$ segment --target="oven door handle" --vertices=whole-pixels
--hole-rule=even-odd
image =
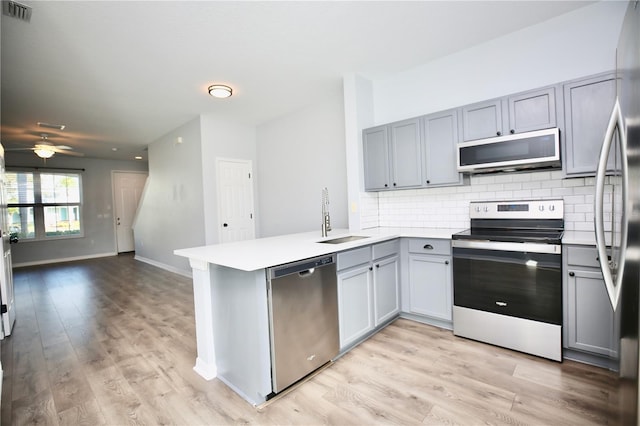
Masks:
[[[561,254],[561,245],[557,244],[552,244],[507,242],[500,242],[484,240],[452,240],[452,247],[458,248],[481,249],[499,251],[522,252],[553,254]]]

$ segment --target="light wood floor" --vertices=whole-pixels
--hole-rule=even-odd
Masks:
[[[130,255],[15,270],[15,286],[18,317],[13,334],[2,343],[2,364],[5,371],[1,416],[3,425],[44,424],[305,424],[361,425],[366,424],[576,424],[613,424],[617,421],[607,409],[609,401],[617,398],[615,373],[572,362],[558,363],[455,337],[452,332],[400,319],[341,358],[302,386],[256,410],[217,380],[205,381],[192,370],[196,354],[191,280],[136,261]]]

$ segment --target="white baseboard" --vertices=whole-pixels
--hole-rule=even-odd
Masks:
[[[164,263],[158,262],[154,260],[146,258],[141,256],[135,255],[133,259],[152,265],[170,272],[176,273],[176,274],[190,278],[193,278],[192,272],[183,270]]]
[[[115,256],[119,253],[113,252],[107,253],[101,253],[82,256],[79,256],[64,258],[49,259],[29,262],[15,263],[11,264],[13,268],[17,268],[31,266],[43,265],[48,264],[68,262],[74,261],[91,259],[105,257]]]

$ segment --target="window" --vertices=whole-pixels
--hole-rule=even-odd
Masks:
[[[53,238],[83,236],[81,209],[82,205],[81,192],[81,175],[71,173],[15,172],[9,171],[5,174],[8,209],[8,221],[9,231],[16,234],[22,240],[43,240]]]

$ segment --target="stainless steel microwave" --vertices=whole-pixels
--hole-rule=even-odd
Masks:
[[[543,130],[528,132],[459,143],[457,147],[457,165],[459,171],[464,172],[479,173],[501,171],[512,171],[524,169],[543,168],[561,168],[559,133],[559,128],[552,128]]]

